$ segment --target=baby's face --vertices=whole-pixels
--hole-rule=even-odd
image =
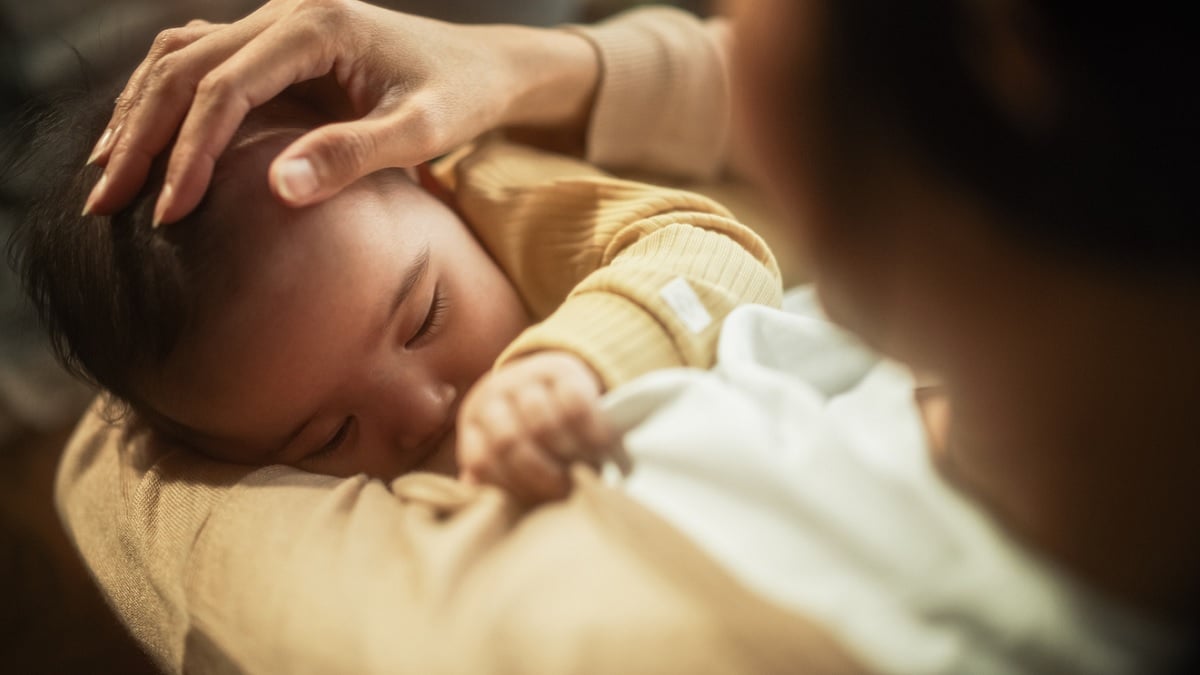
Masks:
[[[237,225],[231,249],[239,280],[186,337],[165,368],[146,379],[147,398],[156,411],[189,430],[184,436],[199,450],[217,459],[252,464],[281,463],[324,474],[392,477],[411,470],[453,471],[453,428],[460,399],[530,321],[512,285],[453,212],[404,177],[366,178],[321,205],[299,210],[283,208],[267,191],[266,163],[294,134],[252,142],[213,209]]]

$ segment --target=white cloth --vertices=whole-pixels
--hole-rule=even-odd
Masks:
[[[633,470],[625,476],[611,470],[608,477],[691,537],[751,589],[823,624],[868,666],[882,673],[1147,673],[1176,646],[1161,627],[1149,624],[1087,589],[1010,538],[984,512],[943,481],[931,465],[908,370],[877,358],[820,316],[810,290],[791,294],[785,304],[794,314],[750,306],[737,309],[725,320],[715,369],[658,371],[615,391],[605,402],[616,424],[630,430],[623,443]]]

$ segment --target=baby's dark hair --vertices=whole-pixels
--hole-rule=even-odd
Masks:
[[[106,92],[77,95],[58,101],[29,122],[39,154],[37,174],[30,182],[35,188],[30,209],[14,231],[8,245],[9,256],[46,330],[57,358],[70,373],[116,396],[116,412],[147,409],[136,384],[137,378],[163,364],[177,346],[205,302],[212,302],[214,290],[234,282],[227,249],[229,232],[210,219],[208,198],[187,218],[170,226],[152,228],[153,209],[164,180],[165,155],[156,162],[146,183],[131,204],[111,216],[80,216],[86,197],[102,173],[102,168],[84,165],[94,142],[99,138],[111,113],[113,97]]]

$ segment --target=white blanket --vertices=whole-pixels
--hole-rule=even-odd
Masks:
[[[740,307],[725,321],[715,369],[659,371],[613,392],[605,401],[611,416],[626,433],[627,474],[609,469],[609,478],[690,536],[748,586],[781,605],[820,620],[869,666],[886,673],[1144,673],[1172,651],[1173,641],[1165,633],[1089,591],[1015,542],[979,509],[943,481],[930,465],[910,374],[899,365],[879,359],[822,318],[810,290],[790,293],[787,313],[760,307]]]

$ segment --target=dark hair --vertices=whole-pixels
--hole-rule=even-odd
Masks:
[[[1021,4],[1038,56],[1044,58],[1059,104],[1047,128],[1029,128],[1005,113],[985,86],[972,58],[980,56],[979,10],[963,0],[841,0],[824,4],[830,26],[824,99],[840,152],[851,155],[842,167],[853,168],[853,153],[879,139],[859,133],[865,128],[896,134],[915,145],[938,171],[1006,217],[1002,224],[1031,244],[1126,272],[1139,270],[1195,279],[1200,268],[1200,234],[1197,230],[1197,200],[1190,167],[1197,152],[1198,99],[1191,85],[1194,21],[1185,18],[1187,3],[1157,3],[1151,8],[1133,8],[1120,4],[1028,0]],[[852,176],[840,175],[830,182],[853,185]]]
[[[39,151],[34,180],[26,181],[36,189],[29,209],[12,234],[7,251],[48,334],[56,356],[69,372],[109,392],[138,410],[144,408],[135,379],[165,362],[223,274],[231,267],[222,251],[227,237],[214,223],[195,223],[206,216],[206,203],[174,227],[152,228],[152,212],[163,181],[164,167],[162,158],[154,165],[149,179],[130,206],[111,216],[80,216],[84,201],[103,170],[84,165],[89,152],[110,116],[113,97],[109,92],[71,95],[56,101],[27,124],[35,138],[32,147]]]

